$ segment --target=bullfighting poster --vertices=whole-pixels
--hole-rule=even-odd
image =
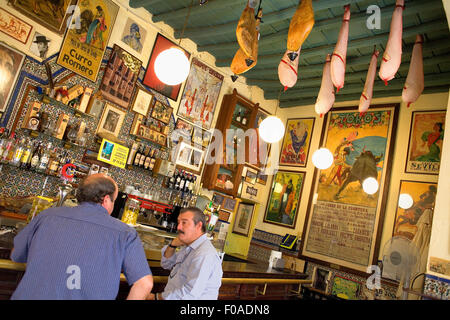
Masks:
[[[99,0],[95,1],[89,0],[83,0],[79,2],[66,33],[57,62],[60,65],[94,82],[96,81],[97,76],[113,27],[119,8],[116,4],[109,0]]]
[[[288,119],[285,126],[286,130],[281,149],[279,164],[283,165],[305,167],[307,162],[311,138],[313,131],[315,118],[302,118],[298,119]]]
[[[337,111],[328,113],[325,120],[321,146],[328,148],[333,153],[334,162],[328,169],[322,170],[316,169],[314,181],[314,197],[311,198],[303,234],[302,256],[306,259],[315,260],[345,267],[354,270],[366,272],[368,266],[375,264],[378,254],[379,239],[381,233],[389,182],[393,138],[395,131],[393,127],[396,122],[398,105],[388,105],[386,106],[372,106],[367,113],[361,115],[356,108],[341,108]],[[377,192],[370,194],[366,193],[363,188],[363,182],[368,178],[374,178],[378,184]]]
[[[412,113],[410,136],[406,167],[406,172],[410,173],[439,174],[441,153],[444,135],[444,129],[446,114],[446,110],[442,111],[416,111]]]
[[[177,115],[197,125],[202,127],[207,130],[210,129],[213,119],[217,102],[223,81],[223,76],[197,59],[193,58],[189,75],[187,79],[183,94],[180,103],[178,110]]]

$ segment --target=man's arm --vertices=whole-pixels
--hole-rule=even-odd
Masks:
[[[143,277],[138,280],[133,284],[127,297],[127,300],[143,300],[148,299],[148,298],[153,287],[153,277],[150,275],[148,275]]]

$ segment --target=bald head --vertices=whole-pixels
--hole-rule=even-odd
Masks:
[[[84,202],[88,202],[100,204],[106,208],[110,214],[112,211],[111,204],[112,202],[112,208],[115,200],[117,196],[118,190],[117,184],[112,178],[100,173],[91,175],[86,178],[80,183],[77,194],[77,199],[79,203]]]

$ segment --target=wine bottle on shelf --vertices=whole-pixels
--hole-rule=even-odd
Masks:
[[[248,124],[247,123],[247,117],[245,111],[243,114],[241,123],[244,125]]]
[[[140,161],[140,159],[142,155],[143,149],[143,145],[140,145],[140,146],[134,158],[133,164],[134,166],[138,166]]]
[[[186,173],[185,185],[184,186],[183,192],[186,193],[189,191],[189,186],[191,182],[190,180],[191,178],[190,179],[191,175],[188,173]]]
[[[186,179],[185,176],[185,172],[184,169],[181,173],[181,178],[179,188],[179,190],[183,192],[184,190],[185,183]]]
[[[40,158],[40,162],[37,168],[37,171],[45,173],[47,169],[50,155],[50,151],[52,147],[52,143],[48,143],[47,147],[45,149],[43,148],[42,156]]]
[[[10,160],[14,154],[15,148],[15,142],[16,142],[15,138],[15,134],[13,131],[10,136],[5,145],[1,161],[3,163],[9,163]]]
[[[31,161],[32,151],[33,151],[32,146],[32,140],[30,139],[28,139],[21,159],[20,166],[20,167],[25,169],[30,167],[29,166]]]
[[[41,149],[42,147],[41,142],[37,142],[34,150],[32,156],[29,169],[30,168],[32,170],[37,170],[38,165],[39,167],[41,153]]]
[[[148,148],[150,147],[145,147],[145,151],[142,153],[139,163],[139,167],[143,168],[144,166],[145,160],[148,154]]]
[[[154,165],[155,167],[156,159],[156,149],[153,149],[152,151],[150,164],[148,169],[151,171],[153,171]]]
[[[176,173],[175,184],[175,188],[173,189],[178,190],[179,190],[180,185],[181,181],[181,176],[179,170],[177,170]]]
[[[168,187],[169,189],[173,190],[175,185],[175,173],[173,173],[169,180]]]
[[[240,123],[241,121],[241,112],[240,110],[235,119],[235,121]]]
[[[14,166],[19,167],[20,165],[22,156],[24,151],[25,145],[25,138],[21,138],[23,139],[20,139],[19,143],[16,147],[15,151],[10,163],[11,164]]]
[[[127,162],[127,165],[133,165],[133,162],[136,154],[138,150],[139,144],[137,142],[133,142],[132,147],[131,145],[130,151]]]
[[[150,166],[151,162],[151,155],[153,151],[150,146],[150,149],[148,153],[145,158],[144,165],[144,169],[148,170]]]
[[[56,147],[55,147],[51,153],[50,159],[49,162],[48,169],[47,173],[50,175],[57,175],[60,166],[60,162],[62,158],[62,157],[59,153]]]

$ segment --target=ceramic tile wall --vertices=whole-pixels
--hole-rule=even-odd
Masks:
[[[431,296],[438,299],[445,300],[449,300],[450,298],[450,280],[449,280],[431,275],[426,275],[425,281],[424,294]]]

